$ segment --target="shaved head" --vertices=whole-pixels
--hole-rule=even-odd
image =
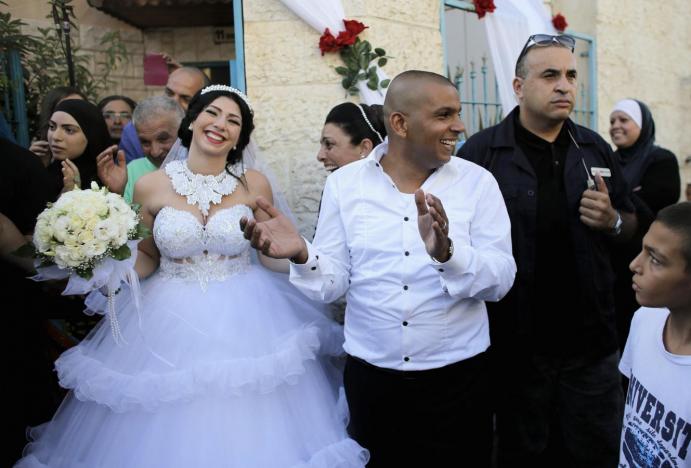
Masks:
[[[425,93],[421,92],[423,87],[430,84],[442,85],[451,87],[455,90],[454,84],[444,76],[432,72],[417,70],[408,70],[396,76],[392,81],[387,92],[383,108],[385,124],[387,129],[387,133],[391,134],[390,123],[391,114],[398,112],[409,114],[414,109],[418,107],[427,97]]]

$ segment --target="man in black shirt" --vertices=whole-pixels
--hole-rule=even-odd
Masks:
[[[613,275],[609,260],[608,243],[629,237],[637,224],[625,182],[606,142],[594,132],[573,123],[569,118],[575,100],[577,76],[573,37],[567,36],[531,35],[518,60],[513,85],[519,104],[501,123],[472,136],[458,153],[492,171],[502,191],[511,218],[513,251],[518,270],[513,289],[500,303],[488,304],[494,369],[500,466],[569,466],[607,467],[616,466],[623,400],[617,367],[618,351],[612,293]]]

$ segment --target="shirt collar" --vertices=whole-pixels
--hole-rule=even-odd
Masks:
[[[440,167],[430,175],[422,185],[423,189],[428,190],[433,187],[435,188],[443,187],[454,181],[459,176],[458,168],[452,163],[454,156],[452,156],[452,160]],[[382,158],[388,151],[388,137],[385,137],[384,141],[375,147],[364,160],[367,167],[378,167],[383,173],[383,168],[381,168],[380,162]]]

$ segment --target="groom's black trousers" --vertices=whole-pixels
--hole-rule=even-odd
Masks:
[[[377,367],[352,356],[348,356],[345,367],[344,384],[350,411],[349,434],[359,443],[370,451],[371,459],[368,468],[445,467],[489,467],[492,443],[492,413],[490,407],[489,371],[486,352],[468,359],[441,368],[422,371],[399,371]]]

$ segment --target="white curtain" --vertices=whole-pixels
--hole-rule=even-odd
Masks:
[[[541,33],[556,35],[557,33],[551,22],[551,17],[542,0],[495,0],[496,10],[486,15],[483,20],[499,90],[499,96],[504,116],[508,115],[517,104],[512,85],[516,61],[521,50],[530,35]]]
[[[280,0],[287,8],[312,27],[318,31],[321,35],[327,27],[333,35],[337,36],[338,32],[344,29],[343,21],[345,14],[341,0]]]
[[[335,37],[341,31],[345,30],[343,21],[345,18],[345,14],[341,0],[280,0],[286,7],[312,27],[321,35],[327,27]],[[383,104],[386,91],[385,89],[372,90],[368,88],[365,81],[360,81],[357,85],[362,103],[369,104]],[[383,71],[377,66],[377,73],[380,82],[387,78]]]

